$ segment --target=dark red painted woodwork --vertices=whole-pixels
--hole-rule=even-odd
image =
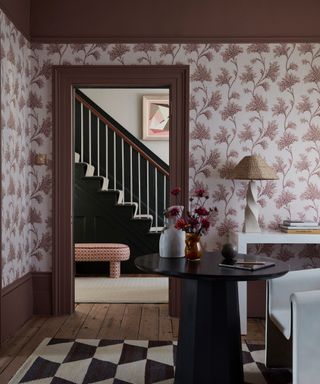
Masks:
[[[3,313],[2,311],[1,328],[1,343],[16,333],[23,324],[34,314],[48,315],[52,314],[52,304],[51,300],[52,294],[52,276],[51,272],[30,272],[28,273],[2,289],[1,296]]]
[[[72,313],[74,309],[74,285],[73,277],[74,273],[73,252],[73,227],[72,223],[73,205],[73,172],[74,150],[72,122],[72,97],[75,87],[87,86],[142,87],[167,87],[170,91],[170,104],[172,108],[170,136],[170,186],[181,186],[181,203],[188,207],[188,164],[189,142],[189,66],[54,66],[53,71],[53,117],[54,121],[53,138],[54,169],[53,178],[54,185],[53,192],[53,314],[65,314]]]
[[[157,42],[161,43],[174,42],[244,42],[261,40],[274,41],[319,41],[320,35],[320,25],[318,21],[320,10],[320,2],[313,0],[270,0],[266,1],[246,0],[222,0],[218,1],[208,0],[164,0],[159,3],[148,0],[133,1],[129,0],[95,0],[93,3],[87,0],[32,0],[31,17],[31,32],[32,40],[44,42],[66,42],[70,41],[93,42]]]
[[[4,11],[7,16],[14,24],[18,30],[24,34],[24,36],[30,40],[30,16],[31,0],[0,0],[0,8]]]

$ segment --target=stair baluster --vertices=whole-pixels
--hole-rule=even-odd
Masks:
[[[92,162],[92,146],[91,141],[92,137],[91,130],[91,112],[89,109],[88,113],[89,111],[89,117],[88,121],[89,127],[89,163],[91,166]]]
[[[81,162],[84,162],[84,153],[83,146],[84,148],[83,131],[84,130],[83,123],[83,104],[81,104],[81,119],[80,123],[81,131],[81,140],[80,138],[81,147],[80,156]]]
[[[105,154],[105,173],[107,180],[108,178],[108,149],[107,151],[108,147],[108,127],[105,123],[105,137],[106,135],[105,144],[105,149],[106,147]]]
[[[163,191],[164,195],[164,203],[163,207],[166,208],[166,196],[167,192],[166,191],[166,179],[164,176],[164,184],[163,188],[164,187]]]
[[[100,176],[100,125],[98,120],[97,123],[97,175]]]
[[[114,172],[113,176],[114,184],[114,189],[117,189],[116,181],[117,179],[117,170],[116,153],[117,155],[116,146],[116,133],[114,130],[114,137],[113,146],[114,160],[113,158]]]
[[[158,230],[158,181],[158,175],[157,168],[154,168],[155,174],[155,223],[156,233]]]
[[[130,201],[132,204],[133,200],[133,178],[132,161],[132,146],[130,146]]]
[[[121,142],[121,155],[122,171],[122,189],[124,195],[125,193],[125,171],[124,166],[125,168],[124,157],[124,141],[122,137]]]
[[[141,215],[141,170],[140,157],[140,153],[138,153],[138,197],[139,211],[139,215]]]
[[[147,161],[147,175],[146,179],[147,189],[147,215],[149,215],[150,206],[149,201],[150,197],[149,188],[149,161]]]

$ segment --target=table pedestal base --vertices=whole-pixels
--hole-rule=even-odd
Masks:
[[[243,384],[243,374],[242,357],[237,282],[230,281],[183,279],[182,284],[182,299],[176,367],[175,384]]]

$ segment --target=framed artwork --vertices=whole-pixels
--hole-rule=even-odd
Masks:
[[[170,115],[169,100],[169,94],[164,95],[158,94],[160,95],[151,95],[143,96],[143,140],[169,140],[169,119]]]

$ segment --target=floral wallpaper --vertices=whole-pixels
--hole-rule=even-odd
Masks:
[[[30,111],[29,100],[30,81],[31,71],[29,57],[31,52],[29,43],[7,18],[4,14],[0,12],[1,44],[1,125],[2,129],[1,133],[2,189],[2,230],[1,235],[2,257],[2,286],[6,286],[32,269],[32,260],[29,253],[32,247],[30,218],[31,212],[31,196],[32,186],[30,178],[30,156],[31,152],[29,115]]]
[[[52,165],[52,92],[51,65],[104,65],[161,64],[165,65],[186,64],[190,66],[190,191],[199,186],[206,188],[210,197],[208,204],[216,206],[219,211],[213,227],[203,241],[207,249],[217,248],[226,241],[229,230],[242,230],[245,196],[247,183],[224,179],[228,172],[243,156],[255,153],[261,155],[277,172],[279,180],[258,182],[259,203],[261,208],[260,221],[261,227],[274,230],[284,218],[320,220],[320,44],[144,44],[32,44],[29,59],[31,66],[29,81],[30,92],[28,101],[30,130],[28,138],[31,148],[28,167],[30,191],[22,193],[28,212],[26,230],[30,238],[29,258],[25,255],[33,270],[46,271],[51,269]],[[251,250],[255,252],[263,252],[289,262],[292,268],[300,268],[320,266],[319,251],[317,246],[264,246],[254,245]],[[50,160],[46,168],[33,165],[33,156],[35,152],[48,153]],[[6,255],[3,267],[6,282],[9,261]],[[8,26],[4,39],[9,46],[11,39]],[[9,209],[7,202],[3,214],[3,222]],[[5,115],[9,110],[8,105],[4,105]],[[9,182],[3,177],[3,185]],[[19,259],[16,253],[13,259]]]

